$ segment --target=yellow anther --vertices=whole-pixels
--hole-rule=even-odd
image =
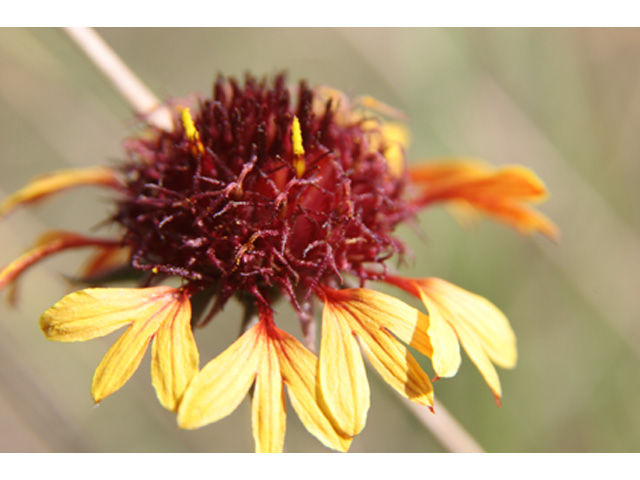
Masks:
[[[305,155],[305,153],[302,140],[302,136],[300,123],[298,118],[295,115],[293,119],[292,130],[292,136],[293,152],[296,157]]]
[[[182,111],[182,119],[186,134],[189,139],[193,141],[197,140],[198,136],[198,133],[195,126],[193,119],[191,115],[190,108],[184,108]]]
[[[196,144],[199,152],[204,154],[204,148],[201,141],[200,142],[199,134],[195,126],[193,119],[191,115],[190,108],[184,108],[182,111],[182,120],[185,130],[187,137]]]
[[[299,119],[294,115],[291,132],[291,138],[294,157],[293,161],[293,165],[296,171],[297,178],[302,178],[306,168],[304,156],[305,152],[303,145],[301,129]]]

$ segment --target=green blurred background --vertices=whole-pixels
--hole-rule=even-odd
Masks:
[[[623,452],[640,450],[640,299],[637,280],[640,269],[640,161],[640,29],[98,29],[99,33],[161,98],[183,97],[193,92],[208,94],[216,73],[272,75],[286,68],[292,83],[301,77],[357,95],[369,94],[408,113],[413,138],[410,161],[453,155],[479,156],[497,164],[521,163],[535,170],[547,184],[552,198],[540,208],[560,226],[564,238],[558,246],[542,237],[524,238],[504,226],[483,220],[473,229],[463,229],[441,208],[422,213],[423,238],[407,228],[401,232],[415,254],[404,274],[438,276],[489,298],[507,314],[518,337],[519,363],[514,371],[500,371],[504,395],[502,408],[496,407],[490,391],[466,356],[456,378],[436,382],[436,396],[488,452]],[[22,278],[19,307],[0,306],[0,451],[76,452],[252,451],[249,401],[223,421],[196,431],[179,431],[173,414],[162,409],[151,388],[148,355],[131,381],[96,408],[88,395],[94,369],[118,334],[81,344],[57,344],[45,340],[37,325],[40,313],[74,288],[62,274],[71,275],[86,257],[81,253],[64,253],[35,268]],[[0,29],[0,197],[4,197],[37,174],[63,168],[100,164],[122,158],[121,141],[134,132],[131,109],[62,31],[53,29]],[[70,229],[86,232],[111,211],[106,191],[79,189],[32,208],[22,209],[0,223],[0,264],[6,264],[48,229]],[[438,452],[444,449],[372,371],[372,402],[367,427],[353,443],[354,452]],[[240,309],[231,304],[221,316],[196,335],[203,364],[225,348],[238,334]],[[324,451],[322,445],[306,432],[290,407],[285,448],[288,452]],[[278,319],[291,333],[298,333],[287,306],[281,304]]]

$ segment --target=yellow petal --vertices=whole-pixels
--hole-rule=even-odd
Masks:
[[[241,403],[255,379],[260,363],[263,359],[265,346],[262,321],[248,330],[229,347],[204,367],[201,372],[194,377],[184,394],[178,410],[178,423],[181,428],[190,429],[195,429],[216,421],[230,414]]]
[[[256,453],[278,453],[283,450],[286,427],[286,419],[283,383],[277,352],[277,347],[267,342],[264,357],[260,363],[255,385],[252,403],[252,424]]]
[[[168,306],[176,301],[177,290],[167,286],[146,288],[90,288],[75,292],[66,296],[42,314],[40,321],[40,326],[47,338],[51,340],[64,342],[83,341],[106,335],[134,321],[148,319],[156,316]]]
[[[164,407],[172,411],[176,411],[184,391],[192,379],[198,372],[199,355],[191,327],[191,305],[188,297],[184,296],[180,300],[174,315],[168,318],[160,325],[152,345],[152,382],[159,400]]]
[[[372,365],[389,385],[406,398],[422,405],[433,406],[433,389],[430,379],[407,349],[389,333],[384,329],[364,323],[362,328],[358,327],[354,329]]]
[[[326,301],[331,303],[333,309],[357,336],[370,361],[386,382],[404,396],[418,403],[431,406],[433,402],[433,390],[429,378],[406,348],[390,334],[389,329],[404,341],[431,353],[431,347],[424,331],[416,327],[420,325],[427,326],[428,319],[417,310],[390,296],[365,289],[347,289],[339,291],[328,291]],[[401,312],[407,316],[402,319]]]
[[[454,376],[458,372],[461,362],[460,347],[457,335],[450,324],[443,317],[438,307],[420,290],[422,300],[429,313],[429,326],[427,332],[429,336],[433,350],[431,357],[433,367],[437,376],[445,378]]]
[[[397,177],[401,176],[405,172],[406,166],[406,150],[409,144],[410,138],[410,132],[403,124],[397,123],[383,123],[381,126],[381,133],[385,147],[383,153],[392,174]]]
[[[432,351],[428,335],[426,334],[429,323],[429,318],[421,312],[395,297],[373,290],[361,288],[354,289],[332,290],[328,299],[339,304],[341,309],[350,311],[351,317],[369,319],[379,326],[389,330],[400,339],[426,356],[431,356]]]
[[[94,185],[117,186],[121,184],[116,171],[105,167],[89,167],[91,168],[72,169],[55,172],[32,179],[28,184],[18,191],[10,196],[0,204],[0,217],[6,215],[19,205],[33,202],[50,195],[69,188],[84,185]]]
[[[326,446],[339,451],[347,451],[351,443],[351,437],[337,429],[321,408],[316,381],[317,358],[295,338],[283,331],[277,330],[280,340],[278,344],[281,349],[279,356],[281,372],[288,389],[289,396],[292,406],[306,429]]]
[[[323,400],[339,428],[349,435],[355,436],[364,428],[368,411],[370,404],[369,400],[370,392],[362,355],[358,344],[348,324],[340,310],[332,306],[331,302],[327,301],[323,310],[322,325],[322,332],[318,373],[319,387]]]
[[[122,387],[133,374],[138,367],[144,355],[151,340],[162,323],[165,319],[165,315],[175,315],[175,306],[169,306],[163,312],[148,319],[134,322],[112,346],[106,353],[94,374],[91,390],[93,401],[98,403]]]
[[[474,329],[463,323],[459,323],[456,328],[456,331],[462,344],[470,359],[475,364],[496,398],[500,398],[502,393],[498,375]]]
[[[446,321],[454,328],[463,347],[477,366],[495,393],[500,396],[500,388],[496,372],[489,360],[504,368],[513,368],[517,360],[517,353],[515,336],[506,318],[498,308],[483,297],[474,294],[443,280],[435,278],[427,278],[414,281],[422,297],[430,303],[425,302],[427,309],[437,309],[442,317]]]

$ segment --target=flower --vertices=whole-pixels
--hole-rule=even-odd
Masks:
[[[433,385],[408,348],[430,358],[437,377],[453,377],[459,368],[461,343],[499,400],[502,391],[493,364],[510,369],[516,362],[515,336],[503,314],[488,301],[437,278],[412,279],[389,274],[386,261],[405,252],[404,243],[393,233],[400,223],[413,221],[418,210],[439,202],[462,203],[528,233],[538,231],[555,239],[558,231],[550,221],[524,203],[542,200],[547,190],[533,173],[521,167],[492,168],[470,162],[426,164],[408,168],[405,160],[408,132],[400,123],[380,120],[380,114],[402,120],[400,112],[367,96],[354,100],[328,87],[309,88],[305,82],[289,89],[282,74],[271,83],[248,76],[243,85],[235,79],[217,78],[212,98],[175,108],[173,130],[150,126],[148,133],[126,142],[127,161],[115,167],[65,171],[35,179],[0,205],[1,214],[69,188],[88,184],[112,189],[116,213],[110,219],[122,232],[115,238],[91,237],[69,232],[48,233],[32,248],[0,272],[0,289],[13,283],[25,270],[50,255],[67,249],[91,248],[95,253],[80,276],[93,284],[105,282],[115,268],[126,266],[140,275],[139,288],[87,288],[66,296],[43,314],[39,323],[47,338],[58,341],[84,341],[129,326],[107,353],[94,374],[92,396],[97,403],[120,388],[132,375],[152,342],[152,382],[162,406],[178,413],[178,425],[191,430],[229,415],[248,393],[252,391],[252,422],[256,451],[282,451],[285,437],[284,385],[294,409],[309,432],[330,448],[345,451],[365,425],[369,406],[369,389],[363,353],[380,376],[398,393],[421,405],[433,407]],[[201,369],[193,329],[206,324],[234,297],[247,308],[241,337]],[[298,315],[305,345],[276,325],[272,307],[279,298],[286,299]],[[367,287],[371,282],[385,282],[421,299],[423,310]],[[320,349],[316,357],[314,305],[323,304]],[[192,313],[191,301],[214,296],[209,311]],[[171,278],[181,279],[179,288],[162,284]]]

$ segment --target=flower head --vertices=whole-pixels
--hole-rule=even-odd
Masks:
[[[436,278],[411,279],[388,274],[386,262],[406,249],[394,232],[399,223],[412,220],[419,209],[441,201],[464,203],[526,232],[539,231],[555,238],[554,224],[522,203],[541,200],[547,190],[532,172],[519,167],[496,170],[467,163],[407,167],[404,155],[409,132],[402,125],[381,120],[380,115],[402,118],[396,110],[366,96],[353,101],[341,93],[325,87],[311,88],[304,82],[291,89],[280,74],[272,83],[247,76],[244,83],[221,77],[215,82],[212,98],[175,109],[173,130],[151,127],[146,135],[127,141],[128,160],[118,167],[66,171],[36,179],[0,205],[0,214],[74,186],[97,185],[113,190],[116,212],[111,219],[122,232],[117,238],[90,237],[68,232],[53,232],[0,272],[0,288],[12,283],[27,268],[51,254],[74,248],[93,248],[94,256],[82,276],[94,282],[122,263],[120,252],[126,253],[126,264],[140,275],[140,288],[88,288],[66,296],[43,314],[40,323],[47,338],[59,341],[84,341],[129,326],[107,353],[93,376],[92,395],[97,403],[120,388],[132,375],[152,342],[152,381],[161,404],[178,413],[179,426],[190,429],[212,423],[231,413],[248,393],[252,394],[253,432],[257,451],[282,451],[285,431],[285,385],[293,408],[307,429],[328,447],[344,451],[365,425],[369,404],[369,390],[364,357],[390,386],[410,400],[429,407],[433,406],[433,384],[407,347],[431,359],[437,377],[455,376],[460,364],[460,343],[499,399],[502,391],[493,364],[511,369],[516,363],[515,337],[504,315],[486,300]],[[199,355],[192,329],[207,323],[234,296],[247,308],[242,336],[199,371]],[[276,326],[272,307],[279,298],[287,299],[299,318],[306,346]],[[396,298],[365,287],[376,280],[397,286],[423,301],[418,309]],[[324,303],[319,356],[314,353],[314,304]],[[194,315],[190,302],[195,296],[215,297],[209,311]],[[180,287],[165,286],[163,281],[178,277]]]

